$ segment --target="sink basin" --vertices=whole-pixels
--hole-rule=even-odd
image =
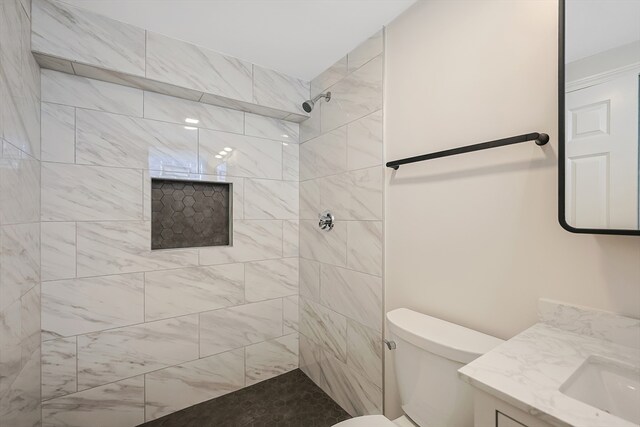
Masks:
[[[577,369],[561,387],[560,391],[568,396],[613,415],[636,424],[640,424],[640,368],[614,360],[592,355]]]

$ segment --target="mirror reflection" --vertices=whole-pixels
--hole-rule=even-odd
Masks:
[[[565,11],[565,218],[569,226],[582,229],[609,229],[638,230],[640,221],[639,200],[639,136],[640,16],[640,0],[567,0]]]

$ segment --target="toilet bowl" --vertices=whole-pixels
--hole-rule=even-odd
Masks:
[[[404,308],[400,308],[387,313],[387,323],[391,338],[396,344],[394,365],[404,416],[392,421],[381,415],[372,415],[358,417],[338,423],[334,427],[470,427],[473,423],[473,412],[472,391],[469,385],[460,380],[457,373],[458,369],[500,344],[502,340],[471,329]]]

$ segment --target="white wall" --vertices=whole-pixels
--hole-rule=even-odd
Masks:
[[[542,149],[529,143],[404,166],[397,172],[386,170],[385,288],[386,310],[407,307],[506,339],[535,323],[537,298],[548,297],[640,317],[640,240],[636,237],[577,235],[564,231],[557,222],[557,1],[426,1],[418,3],[388,26],[386,51],[385,122],[386,160],[535,131],[550,133],[551,142]],[[385,411],[390,417],[399,414],[397,390],[394,380],[392,357],[386,357]]]

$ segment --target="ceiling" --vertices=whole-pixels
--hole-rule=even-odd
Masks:
[[[82,7],[118,20],[195,44],[306,80],[311,80],[414,3],[416,0],[62,0],[68,3]]]
[[[568,0],[566,4],[566,43],[565,62],[570,62],[629,43],[640,40],[640,0]]]

